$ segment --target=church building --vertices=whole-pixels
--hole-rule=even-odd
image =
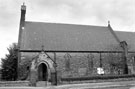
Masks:
[[[18,60],[18,78],[23,80],[38,81],[53,81],[56,79],[58,80],[62,78],[66,78],[71,77],[69,78],[88,77],[102,74],[105,75],[113,75],[130,74],[134,74],[135,72],[135,61],[134,57],[135,55],[135,32],[114,31],[110,24],[110,22],[108,22],[107,26],[99,26],[87,25],[73,24],[57,23],[41,22],[27,21],[25,16],[26,14],[26,6],[22,4],[21,9],[21,13],[19,33],[18,44],[19,53],[18,54],[19,59]]]

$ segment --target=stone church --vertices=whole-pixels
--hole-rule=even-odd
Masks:
[[[26,14],[26,6],[22,4],[21,9],[21,16],[20,21],[19,36],[18,40],[19,50],[18,57],[19,55],[18,64],[18,70],[19,78],[22,79],[28,79],[32,81],[52,81],[56,79],[72,77],[84,77],[89,76],[100,75],[100,73],[98,73],[98,68],[102,68],[103,74],[105,75],[109,75],[113,74],[115,75],[124,74],[123,69],[126,65],[128,69],[128,74],[134,74],[135,72],[135,62],[134,58],[135,54],[135,34],[134,32],[114,31],[111,26],[109,21],[107,26],[99,26],[87,25],[71,24],[59,23],[39,22],[27,21],[25,16]]]

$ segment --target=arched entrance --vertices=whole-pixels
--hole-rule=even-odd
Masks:
[[[38,80],[41,81],[47,81],[48,77],[48,72],[47,65],[45,63],[41,63],[38,67]]]

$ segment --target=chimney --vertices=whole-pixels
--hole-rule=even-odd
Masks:
[[[22,31],[24,28],[25,21],[26,7],[24,3],[23,4],[22,6],[21,4],[21,14],[20,23],[19,30],[18,43],[18,62],[19,64],[20,57],[21,57],[19,52],[22,38]]]
[[[24,28],[25,17],[26,11],[26,7],[24,3],[23,4],[22,6],[21,4],[21,15],[20,24],[21,28]]]

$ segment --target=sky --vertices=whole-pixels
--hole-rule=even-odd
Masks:
[[[103,26],[107,26],[108,24],[108,20],[109,20],[111,25],[114,30],[123,31],[128,31],[135,32],[135,0],[0,0],[0,59],[5,57],[5,53],[6,55],[8,53],[7,48],[8,47],[13,43],[17,43],[18,41],[19,26],[20,18],[21,10],[20,12],[21,6],[22,5],[24,1],[27,8],[26,11],[26,20],[29,21],[49,22],[64,23],[77,24],[94,25]]]

